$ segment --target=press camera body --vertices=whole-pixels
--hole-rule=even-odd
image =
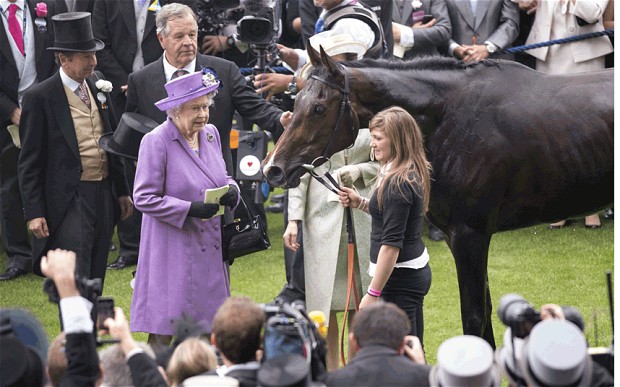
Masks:
[[[520,338],[524,338],[528,336],[534,326],[541,321],[541,314],[534,307],[521,296],[516,294],[506,294],[500,299],[500,303],[498,309],[498,315],[503,324],[511,328],[514,336]]]

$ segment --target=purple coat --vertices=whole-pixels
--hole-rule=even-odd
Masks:
[[[218,308],[230,294],[227,269],[222,260],[220,216],[205,220],[187,217],[191,201],[203,201],[205,189],[237,183],[227,174],[221,151],[220,137],[215,126],[209,124],[199,133],[200,157],[196,156],[169,118],[165,122],[143,137],[140,148],[134,187],[134,200],[136,208],[143,213],[138,265],[131,309],[131,330],[166,335],[174,334],[172,320],[180,317],[183,312],[187,312],[197,321],[206,322],[209,327]]]

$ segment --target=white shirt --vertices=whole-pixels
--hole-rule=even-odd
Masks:
[[[164,66],[165,78],[166,76],[166,82],[170,81],[171,78],[175,71],[180,70],[179,69],[171,65],[167,60],[164,52],[163,62]],[[189,64],[182,68],[185,70],[189,73],[193,73],[195,72],[196,64],[196,58],[194,58]]]
[[[71,90],[75,92],[79,88],[81,84],[68,76],[64,71],[65,70],[61,67],[59,72],[61,79],[62,83],[66,86]]]
[[[93,305],[90,301],[80,296],[62,298],[59,303],[61,312],[64,332],[67,334],[76,333],[89,333],[93,332],[93,322],[90,315]]]

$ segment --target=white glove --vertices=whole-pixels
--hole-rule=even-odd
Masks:
[[[358,165],[345,165],[338,169],[337,171],[341,184],[347,187],[352,187],[355,182],[361,177],[361,171]]]

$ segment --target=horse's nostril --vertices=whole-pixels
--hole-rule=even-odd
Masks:
[[[269,183],[274,186],[280,186],[284,184],[285,180],[285,175],[283,169],[279,167],[273,165],[269,167],[267,171],[265,171],[265,175]]]

